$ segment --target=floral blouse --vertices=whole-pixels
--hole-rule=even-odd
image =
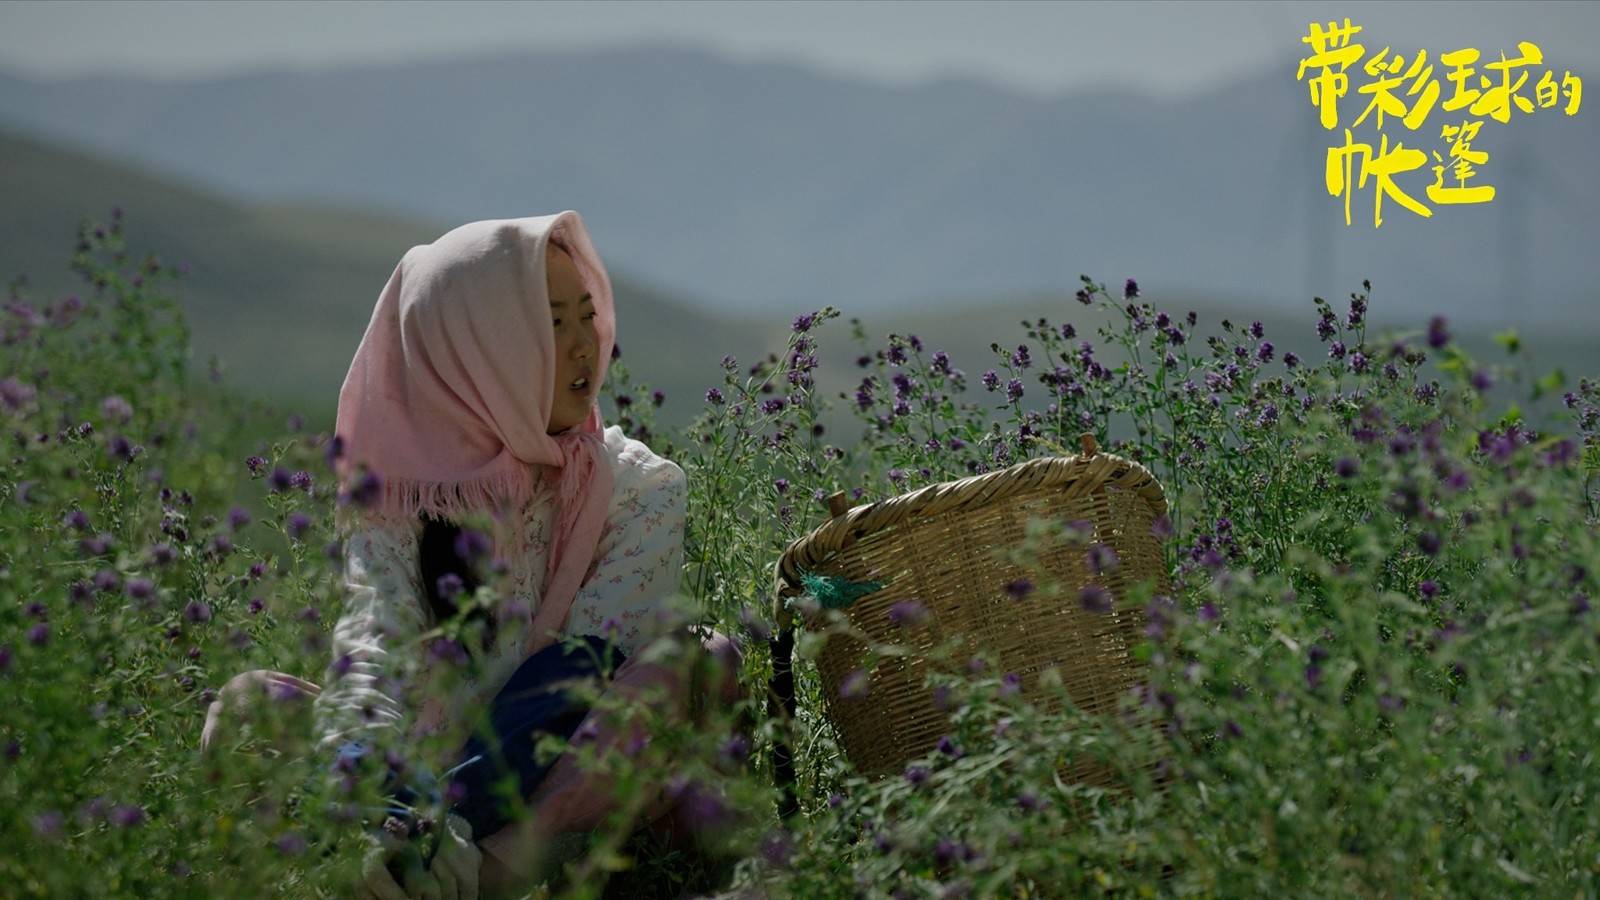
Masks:
[[[331,679],[314,703],[319,748],[328,749],[387,728],[411,737],[438,727],[428,714],[417,716],[408,695],[429,696],[436,669],[423,663],[419,681],[404,688],[392,652],[425,653],[413,640],[429,627],[419,561],[420,521],[413,527],[366,527],[353,531],[345,540],[345,603],[333,634]],[[587,579],[576,594],[563,635],[603,634],[612,629],[622,653],[631,656],[661,632],[656,612],[664,598],[680,589],[687,484],[682,468],[612,426],[604,431],[605,454],[614,475],[613,497]],[[501,602],[519,602],[536,612],[544,579],[555,512],[551,488],[543,481],[524,511],[526,545],[508,559],[511,595]],[[528,621],[513,618],[502,621],[493,647],[486,649],[479,678],[463,685],[433,711],[479,708],[489,703],[524,660]]]

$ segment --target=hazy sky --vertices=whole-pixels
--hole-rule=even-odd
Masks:
[[[899,85],[942,76],[972,76],[1038,94],[1115,83],[1169,97],[1196,91],[1299,51],[1308,23],[1349,17],[1366,28],[1360,38],[1368,47],[1425,48],[1431,54],[1473,45],[1491,59],[1528,39],[1544,50],[1545,66],[1593,77],[1600,71],[1600,2],[1186,2],[1164,3],[927,2],[619,2],[597,3],[389,2],[6,2],[0,0],[0,68],[31,76],[55,77],[94,72],[133,72],[160,77],[191,77],[223,72],[451,57],[513,49],[600,46],[655,41],[705,48],[729,58],[795,61],[840,75]]]

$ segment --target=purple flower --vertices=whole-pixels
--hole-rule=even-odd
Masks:
[[[282,467],[275,467],[269,477],[270,490],[275,493],[288,489],[292,484],[292,474],[287,470]]]
[[[724,397],[719,388],[713,387],[706,391],[705,397],[707,401],[715,405],[720,405],[724,403]]]
[[[433,659],[458,665],[464,665],[469,661],[469,657],[463,644],[451,638],[441,637],[429,641],[428,652]]]
[[[1215,621],[1219,616],[1219,612],[1213,601],[1208,601],[1197,611],[1197,618],[1202,621]]]
[[[865,670],[857,669],[848,674],[842,681],[838,689],[840,697],[844,699],[856,699],[864,696],[868,693],[869,685],[869,678]]]
[[[724,760],[731,763],[739,763],[747,758],[750,750],[750,742],[743,734],[734,734],[722,743],[719,749],[719,756]]]
[[[1330,346],[1328,354],[1330,358],[1341,359],[1346,356],[1347,350],[1345,344],[1341,341],[1334,341]]]
[[[97,536],[82,539],[79,544],[80,552],[86,556],[102,556],[108,553],[115,545],[111,534],[101,534]]]
[[[1274,355],[1274,345],[1269,341],[1261,343],[1257,349],[1256,357],[1263,363],[1271,361]]]
[[[1283,361],[1286,367],[1290,369],[1296,368],[1300,361],[1298,355],[1291,351],[1286,351],[1283,356]]]
[[[815,314],[805,314],[797,317],[793,320],[792,327],[793,332],[798,333],[808,332],[815,322]]]
[[[786,493],[790,485],[787,479],[782,478],[774,479],[773,486],[777,493],[781,495]]]
[[[66,515],[63,523],[79,531],[86,531],[90,529],[91,525],[89,517],[80,509],[74,509]]]
[[[118,805],[110,812],[110,820],[119,827],[132,828],[144,822],[146,817],[143,809],[135,805]]]
[[[456,537],[453,548],[458,557],[469,562],[476,561],[490,552],[491,546],[489,538],[481,532],[471,529],[463,529]]]
[[[228,516],[230,528],[235,531],[252,521],[252,518],[248,510],[240,506],[235,506],[230,509]]]
[[[147,552],[147,557],[152,565],[159,567],[163,567],[175,561],[177,555],[175,550],[170,544],[163,542],[151,546]]]
[[[42,839],[53,842],[59,838],[64,822],[64,816],[57,810],[47,810],[32,817],[31,823],[34,833]]]
[[[1004,675],[998,692],[1000,697],[1008,697],[1013,696],[1019,693],[1021,689],[1021,677],[1019,673],[1012,672]]]
[[[911,765],[904,771],[904,777],[907,782],[914,787],[920,787],[925,784],[928,780],[930,773],[926,767],[918,765]]]
[[[0,402],[10,411],[20,410],[37,397],[37,389],[33,386],[19,381],[13,377],[9,377],[0,382]]]
[[[1442,539],[1436,534],[1432,532],[1423,532],[1417,536],[1417,546],[1423,553],[1431,557],[1437,555],[1442,548]]]
[[[1320,683],[1322,678],[1322,668],[1318,665],[1314,663],[1307,666],[1304,673],[1308,689],[1315,690]]]
[[[50,634],[48,623],[40,622],[32,626],[27,632],[26,637],[30,644],[37,646],[43,646],[48,642]]]
[[[793,854],[793,846],[792,841],[787,832],[780,828],[773,831],[764,838],[759,848],[762,859],[770,866],[780,868],[788,866]]]
[[[1119,559],[1113,548],[1105,543],[1097,542],[1090,546],[1086,554],[1086,562],[1091,572],[1097,576],[1117,567],[1119,563]]]
[[[1348,457],[1341,457],[1335,464],[1335,472],[1342,478],[1348,479],[1356,476],[1359,471],[1359,465],[1356,460]]]
[[[184,619],[191,623],[202,623],[210,621],[212,617],[212,611],[209,605],[203,601],[195,600],[187,604],[183,613]]]
[[[1550,467],[1561,467],[1577,458],[1577,450],[1576,445],[1572,440],[1564,438],[1553,445],[1544,456],[1545,464]]]
[[[369,470],[363,472],[353,485],[340,499],[349,504],[364,508],[369,508],[376,503],[381,495],[382,481],[376,473]]]
[[[890,621],[895,625],[906,628],[919,627],[927,621],[929,614],[928,609],[921,603],[914,599],[909,599],[896,602],[890,608],[887,614]]]
[[[993,392],[998,388],[999,382],[998,375],[995,370],[991,369],[984,372],[981,377],[981,381],[987,391]]]
[[[253,597],[248,605],[248,610],[252,615],[259,614],[264,608],[264,601],[259,597]]]
[[[665,395],[662,390],[657,389],[652,391],[651,400],[653,406],[659,407],[664,403]]]
[[[308,494],[312,493],[314,488],[313,476],[308,471],[302,470],[298,470],[291,477],[290,482],[291,486]]]
[[[1009,400],[1014,401],[1019,400],[1024,394],[1024,386],[1021,380],[1013,378],[1008,381],[1006,390]]]
[[[463,579],[455,573],[447,573],[437,578],[436,587],[438,595],[445,600],[450,600],[463,591],[465,587]]]
[[[761,405],[762,412],[768,415],[772,415],[778,413],[786,406],[786,399],[780,397],[764,400]]]
[[[103,399],[101,407],[102,414],[121,423],[125,423],[133,417],[133,410],[131,406],[125,399],[118,395],[111,395]]]
[[[1451,336],[1446,328],[1446,319],[1440,316],[1434,316],[1429,322],[1427,340],[1429,346],[1435,349],[1443,348],[1449,341]]]
[[[1471,383],[1474,388],[1481,392],[1485,392],[1492,388],[1494,383],[1492,378],[1486,370],[1479,369],[1474,372],[1471,377]]]
[[[300,511],[290,514],[287,525],[288,534],[292,539],[299,540],[312,523],[310,517]]]
[[[250,472],[253,477],[259,476],[265,468],[268,462],[264,457],[257,455],[253,455],[246,458],[245,463]]]
[[[285,856],[299,856],[307,849],[307,841],[297,833],[290,832],[279,837],[275,842],[276,849]]]
[[[1133,299],[1139,297],[1139,287],[1135,279],[1129,278],[1125,281],[1124,294],[1125,299]]]
[[[1433,579],[1426,579],[1419,583],[1419,591],[1424,598],[1434,598],[1439,592],[1439,585]]]
[[[1004,590],[1011,599],[1019,601],[1024,599],[1033,592],[1034,586],[1030,580],[1024,578],[1020,578],[1007,582],[1004,586]]]
[[[963,749],[948,735],[942,735],[939,739],[936,746],[938,751],[954,759],[958,759],[965,755]]]
[[[335,434],[327,443],[324,453],[325,463],[330,470],[335,468],[336,461],[344,457],[344,440],[342,436]]]
[[[1105,588],[1096,584],[1090,584],[1083,587],[1079,596],[1080,605],[1089,612],[1100,614],[1107,614],[1113,611],[1113,603],[1111,593]]]
[[[93,583],[96,590],[102,593],[109,593],[118,589],[121,584],[121,578],[115,570],[109,569],[102,569],[96,573],[93,579]]]
[[[77,812],[77,817],[81,823],[87,825],[93,822],[104,819],[107,813],[108,801],[104,796],[97,796],[83,803]]]
[[[126,594],[131,598],[137,600],[147,599],[153,595],[155,584],[147,578],[137,577],[128,581],[125,587]]]

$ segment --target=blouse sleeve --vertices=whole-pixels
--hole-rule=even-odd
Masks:
[[[404,680],[397,656],[391,652],[423,632],[425,620],[418,560],[418,532],[403,528],[366,526],[353,530],[346,541],[343,608],[333,631],[330,678],[313,705],[318,750],[327,750],[389,730],[399,739],[410,733],[411,711],[406,708],[402,687]]]
[[[613,621],[617,630],[617,642],[625,655],[632,655],[664,631],[657,614],[663,600],[679,590],[683,563],[683,541],[687,486],[685,475],[679,465],[646,452],[640,455],[624,454],[619,461],[617,497],[599,543],[592,572],[575,597],[567,628],[569,634],[591,634],[603,636]]]

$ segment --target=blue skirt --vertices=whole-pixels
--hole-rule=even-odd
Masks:
[[[626,660],[619,648],[596,636],[584,636],[580,645],[551,644],[523,662],[492,701],[489,712],[490,740],[474,734],[455,756],[456,763],[437,780],[425,772],[413,772],[403,781],[392,767],[385,791],[393,802],[386,813],[411,823],[413,807],[439,796],[440,783],[445,784],[444,796],[455,797],[449,809],[472,825],[474,839],[484,838],[509,824],[508,800],[494,793],[495,786],[510,775],[515,777],[517,799],[525,800],[544,779],[555,760],[540,765],[534,752],[538,741],[546,734],[569,740],[589,712],[588,706],[555,683],[612,673]],[[340,756],[364,754],[364,748],[354,741],[340,747]]]

